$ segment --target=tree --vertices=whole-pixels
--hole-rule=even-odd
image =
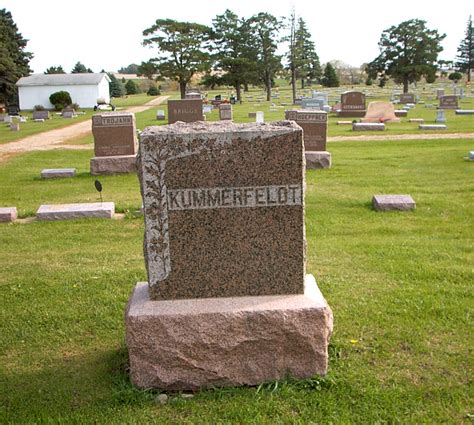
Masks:
[[[45,74],[65,74],[65,72],[61,65],[57,66],[52,66],[46,69],[44,73]]]
[[[450,74],[449,73],[448,79],[452,81],[457,84],[462,78],[462,74],[459,72],[454,72]]]
[[[157,67],[153,62],[149,61],[147,62],[143,62],[138,66],[136,74],[139,76],[144,76],[151,80],[152,80],[154,76],[158,71]]]
[[[93,73],[93,72],[90,68],[86,68],[82,63],[78,61],[75,65],[71,71],[71,73]]]
[[[254,46],[257,58],[257,70],[260,81],[264,84],[266,91],[267,101],[271,101],[271,90],[275,75],[281,68],[281,57],[276,54],[278,39],[278,34],[282,26],[282,22],[271,14],[262,12],[253,16],[246,21],[245,25],[249,35],[251,45]]]
[[[28,75],[31,71],[29,63],[33,56],[32,53],[25,51],[28,40],[24,39],[18,29],[12,17],[11,13],[6,11],[6,9],[0,9],[0,102],[5,103],[14,102],[17,98],[17,90],[15,85],[19,78]]]
[[[72,104],[72,100],[69,92],[65,91],[57,91],[59,92],[52,93],[49,98],[50,103],[54,105],[58,110],[62,109],[62,108]]]
[[[128,80],[125,85],[126,94],[129,95],[137,94],[139,93],[139,89],[136,83],[132,80]]]
[[[287,39],[289,43],[289,50],[287,54],[288,62],[288,67],[290,72],[290,76],[292,91],[292,97],[293,105],[296,101],[296,83],[297,75],[296,71],[298,66],[299,53],[296,38],[296,17],[294,8],[293,7],[290,17],[290,23],[289,25],[290,33]]]
[[[379,74],[383,77],[387,76],[394,78],[395,82],[403,84],[403,92],[407,94],[409,84],[420,80],[422,76],[430,75],[436,67],[437,55],[442,51],[441,42],[446,36],[445,34],[439,34],[437,30],[430,30],[425,25],[425,21],[417,19],[412,19],[401,23],[397,26],[393,26],[384,31],[381,36],[379,43],[380,55],[369,64],[371,72],[371,76]]]
[[[303,89],[305,85],[305,81],[311,81],[319,79],[321,77],[322,73],[319,57],[315,50],[315,44],[311,39],[311,35],[308,29],[307,29],[305,21],[300,17],[298,21],[298,27],[295,36],[296,36],[297,56],[297,76],[301,81],[301,88]]]
[[[181,98],[185,99],[186,87],[192,77],[198,72],[202,72],[207,71],[210,67],[210,56],[206,49],[207,49],[210,36],[210,28],[206,26],[195,23],[181,22],[169,19],[158,19],[151,27],[143,31],[144,40],[142,45],[149,46],[155,45],[158,48],[161,55],[150,60],[157,65],[158,72],[164,77],[167,77],[178,82],[180,87]]]
[[[336,72],[333,66],[328,62],[326,65],[322,79],[322,82],[323,86],[328,87],[338,87],[339,85],[339,80],[337,76]]]
[[[237,100],[241,101],[241,87],[257,80],[256,52],[251,42],[251,36],[248,25],[246,25],[245,20],[240,18],[230,10],[226,10],[223,15],[217,15],[213,22],[212,37],[213,43],[213,49],[216,53],[213,56],[215,63],[214,70],[218,71],[218,75],[206,75],[203,80],[209,86],[221,84],[229,85],[234,87],[236,91]]]
[[[123,74],[138,74],[138,71],[139,65],[133,63],[125,67],[123,67],[118,70],[118,73]]]
[[[121,97],[124,95],[125,91],[123,84],[118,80],[117,79],[114,74],[110,73],[108,75],[111,81],[109,84],[109,93],[111,97]]]
[[[474,70],[474,28],[471,16],[469,16],[465,37],[461,42],[457,50],[458,53],[456,65],[460,71],[467,74],[467,81],[470,82],[471,80],[471,71]]]

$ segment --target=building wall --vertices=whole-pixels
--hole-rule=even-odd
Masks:
[[[53,93],[60,91],[66,91],[70,93],[73,103],[78,103],[80,107],[91,108],[95,106],[99,97],[103,97],[107,100],[109,100],[109,93],[108,82],[104,77],[100,84],[92,85],[36,86],[26,86],[18,87],[20,108],[22,110],[33,110],[35,105],[41,105],[48,109],[53,109],[54,107],[49,100],[49,96]]]

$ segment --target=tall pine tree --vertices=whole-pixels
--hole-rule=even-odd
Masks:
[[[300,17],[298,21],[298,27],[295,34],[297,55],[297,65],[296,69],[297,73],[297,78],[301,80],[301,88],[305,87],[305,81],[310,81],[320,79],[322,72],[319,59],[315,49],[315,44],[311,39],[311,35],[308,29],[307,29],[305,21]]]
[[[471,71],[474,70],[474,29],[472,19],[470,15],[469,17],[465,37],[461,42],[457,50],[458,52],[457,60],[456,65],[460,71],[467,74],[467,81],[470,82],[471,80]]]
[[[12,103],[17,101],[17,92],[15,84],[19,78],[28,75],[31,71],[29,63],[33,56],[32,53],[25,51],[28,40],[24,39],[22,36],[13,20],[11,13],[4,9],[0,9],[0,102],[5,103]]]

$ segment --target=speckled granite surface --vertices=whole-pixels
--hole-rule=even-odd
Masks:
[[[304,153],[301,128],[291,121],[257,124],[236,124],[229,122],[206,123],[201,122],[146,128],[142,134],[138,160],[145,214],[145,235],[144,248],[151,299],[176,299],[288,294],[302,294],[305,272],[304,198]]]

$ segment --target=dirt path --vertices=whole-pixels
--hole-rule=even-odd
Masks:
[[[401,134],[397,135],[393,134],[389,135],[368,135],[346,136],[338,136],[328,137],[328,142],[353,141],[374,141],[397,140],[422,140],[445,139],[474,139],[474,133],[432,133],[434,134],[426,133],[421,134]]]
[[[71,145],[65,144],[68,140],[76,138],[87,134],[91,132],[91,121],[87,120],[82,122],[58,129],[56,129],[34,135],[12,142],[0,145],[0,162],[16,154],[32,151],[59,149],[90,149],[90,145]],[[123,111],[137,113],[142,112],[164,102],[169,96],[161,96],[143,105],[126,108]]]

